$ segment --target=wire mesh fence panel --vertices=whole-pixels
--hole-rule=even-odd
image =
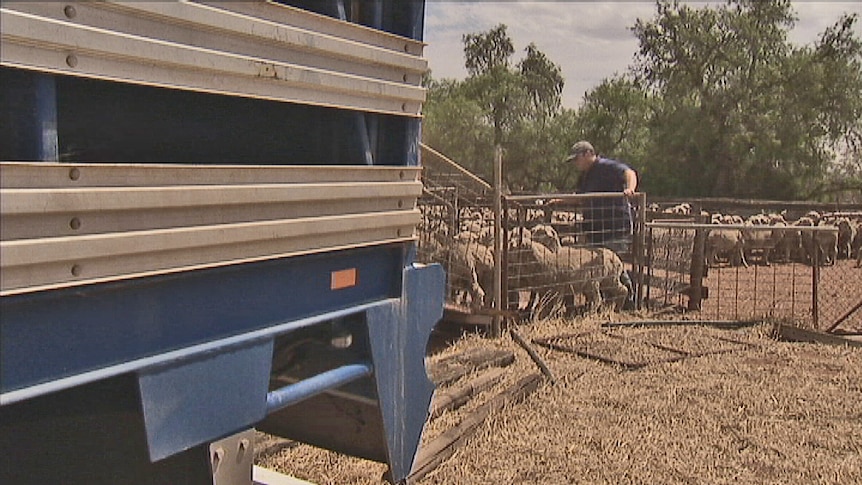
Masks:
[[[524,195],[504,197],[503,229],[503,308],[529,317],[590,312],[602,307],[620,308],[622,291],[644,309],[698,312],[703,319],[731,319],[784,318],[830,331],[862,333],[862,250],[862,211],[856,210],[810,211],[803,204],[699,199],[697,203],[645,204],[645,194],[636,194],[628,207],[629,220],[622,216],[622,194],[585,194],[577,195]],[[442,263],[447,272],[448,303],[473,312],[492,307],[495,236],[492,187],[442,155],[422,145],[424,191],[418,205],[423,217],[419,230],[417,261]]]
[[[720,320],[740,320],[772,318],[790,319],[801,325],[826,329],[843,325],[846,331],[860,331],[862,316],[858,314],[862,299],[862,270],[856,270],[854,259],[837,257],[834,248],[837,232],[833,225],[706,224],[667,222],[649,222],[646,228],[646,266],[644,282],[645,306],[651,310],[672,308],[681,311],[698,312],[701,318]],[[703,240],[702,249],[697,248],[698,233]]]
[[[491,307],[494,260],[493,253],[494,232],[493,228],[492,191],[491,186],[444,156],[426,146],[421,144],[423,169],[423,194],[418,203],[422,218],[418,236],[417,261],[425,263],[440,263],[445,270],[447,277],[447,304],[473,311]]]
[[[668,308],[687,308],[691,276],[691,267],[696,231],[676,228],[660,227],[648,225],[646,232],[646,242],[645,269],[642,290],[644,297],[644,303],[648,309],[653,310]]]
[[[862,249],[862,211],[838,211],[822,215],[821,222],[837,228],[837,234],[824,241],[816,241],[818,248],[822,252],[819,285],[817,295],[817,305],[819,312],[819,328],[831,331],[846,333],[862,333]],[[836,247],[830,247],[833,241]]]
[[[862,268],[855,259],[839,259],[834,264],[820,268],[820,282],[817,294],[818,300],[818,307],[820,314],[818,327],[825,330],[846,333],[862,334]]]
[[[504,277],[508,309],[529,318],[561,314],[576,314],[596,311],[602,308],[619,310],[635,301],[635,270],[640,270],[641,229],[640,216],[643,212],[645,198],[638,193],[632,203],[621,194],[580,194],[560,196],[519,195],[505,198],[505,234],[507,238]]]
[[[720,320],[742,320],[772,318],[788,319],[805,326],[813,326],[815,319],[814,294],[815,288],[813,270],[809,265],[792,262],[764,266],[757,264],[748,266],[718,265],[710,267],[703,283],[709,297],[702,301],[701,311],[705,317]]]

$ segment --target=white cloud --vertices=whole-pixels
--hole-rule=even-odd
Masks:
[[[574,108],[580,104],[583,94],[596,86],[604,79],[623,72],[631,65],[638,46],[637,41],[630,30],[637,18],[652,19],[655,14],[654,2],[645,1],[629,2],[506,1],[502,2],[429,0],[426,4],[425,39],[428,44],[425,53],[434,77],[462,79],[465,75],[462,36],[468,33],[485,32],[500,24],[507,25],[509,35],[515,44],[516,56],[520,56],[527,45],[532,42],[554,62],[560,65],[566,85],[563,95],[563,106]],[[842,11],[862,13],[862,5],[855,2],[796,1],[793,5],[800,19],[790,37],[793,42],[803,44],[814,42],[818,34],[838,19]]]

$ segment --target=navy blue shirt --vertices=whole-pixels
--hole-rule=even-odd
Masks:
[[[628,238],[632,235],[632,227],[631,206],[628,199],[621,194],[626,186],[625,172],[632,169],[624,163],[615,160],[604,158],[597,158],[596,162],[580,178],[577,193],[612,192],[620,194],[611,198],[591,199],[586,201],[584,213],[584,231],[591,243],[600,244],[607,241]]]

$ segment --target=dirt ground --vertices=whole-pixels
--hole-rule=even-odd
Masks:
[[[553,371],[557,382],[544,381],[536,392],[490,416],[452,457],[416,483],[423,484],[481,484],[656,483],[671,484],[862,483],[862,348],[780,342],[771,337],[771,323],[744,328],[721,329],[692,323],[601,327],[602,323],[637,320],[637,316],[619,314],[579,320],[548,320],[516,328]],[[387,466],[303,445],[273,446],[256,460],[259,465],[319,484],[379,484]],[[428,358],[428,363],[477,347],[507,349],[515,353],[515,363],[506,368],[504,381],[471,400],[466,406],[429,421],[422,439],[425,444],[460,422],[473,410],[522,377],[539,371],[526,352],[507,336],[496,340],[469,334]],[[484,371],[478,371],[451,386],[479,377]]]

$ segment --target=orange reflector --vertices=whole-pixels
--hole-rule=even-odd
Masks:
[[[355,268],[345,269],[346,270],[335,271],[331,273],[331,289],[334,290],[342,289],[355,286],[357,283],[357,271]]]

